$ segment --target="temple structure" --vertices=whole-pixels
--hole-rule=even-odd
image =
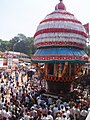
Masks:
[[[88,37],[84,28],[82,24],[79,20],[77,20],[75,16],[69,12],[66,11],[66,8],[62,0],[60,0],[60,3],[55,6],[55,10],[51,13],[49,14],[42,20],[37,28],[36,32],[34,36],[34,42],[37,48],[37,50],[33,56],[32,57],[32,62],[36,63],[37,65],[40,63],[45,63],[44,72],[43,74],[44,78],[48,85],[48,90],[51,92],[60,93],[58,92],[62,91],[66,92],[70,90],[70,86],[73,81],[75,81],[76,76],[78,79],[82,73],[81,71],[82,69],[83,64],[88,61],[88,57],[84,50],[84,49],[86,46],[86,41],[87,37]]]

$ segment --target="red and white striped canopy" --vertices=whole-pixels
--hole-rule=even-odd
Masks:
[[[75,47],[84,48],[86,44],[86,40],[87,36],[86,32],[81,22],[76,19],[74,15],[66,11],[66,8],[62,1],[60,3],[55,6],[55,11],[47,15],[44,20],[42,20],[37,28],[36,32],[34,36],[34,42],[37,47],[37,48],[51,46],[71,46]]]

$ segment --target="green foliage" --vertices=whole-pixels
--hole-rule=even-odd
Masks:
[[[32,54],[34,54],[36,50],[36,46],[34,44],[34,40],[33,39],[35,38],[31,37],[26,37],[26,36],[22,34],[19,34],[13,38],[9,41],[4,41],[0,39],[0,51],[4,52],[4,51],[8,50],[6,51],[11,51],[20,52],[24,53],[30,56],[31,58]]]
[[[0,40],[0,51],[4,52],[4,51],[8,50],[9,41],[3,41],[1,38]]]

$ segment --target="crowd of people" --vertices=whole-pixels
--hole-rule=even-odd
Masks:
[[[47,95],[43,94],[46,90],[45,87],[41,81],[38,77],[26,77],[27,75],[27,70],[23,69],[15,69],[17,70],[7,72],[6,70],[2,70],[0,73],[0,120],[85,120],[87,116],[90,111],[90,86],[86,85],[87,86],[83,86],[80,84],[76,86],[75,87],[69,94],[72,96],[68,97],[57,95],[56,99],[55,97],[54,99],[51,94]],[[75,92],[76,94],[73,93]]]

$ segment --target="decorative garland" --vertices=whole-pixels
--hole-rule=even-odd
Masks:
[[[73,43],[71,42],[81,44],[85,45],[86,43],[86,41],[82,39],[70,38],[66,37],[68,38],[64,37],[59,37],[61,38],[47,38],[39,39],[35,39],[35,44],[38,45],[36,44],[48,43],[48,45],[50,41],[51,42],[55,44],[60,42],[63,43],[63,42],[66,43],[71,43],[69,42]]]
[[[52,18],[70,18],[68,19],[72,18],[70,19],[76,19],[73,14],[70,13],[65,11],[57,11],[59,10],[55,11],[49,14],[45,17],[45,19]],[[77,21],[78,21],[78,20],[77,19]]]
[[[40,24],[46,22],[48,22],[55,21],[53,22],[57,21],[61,21],[70,22],[77,23],[81,24],[81,22],[77,20],[68,18],[50,18],[46,19],[40,22]]]
[[[36,44],[37,48],[41,47],[50,46],[72,46],[76,47],[74,46],[81,48],[83,48],[85,45],[81,43],[77,43],[72,41],[72,42],[67,41],[69,42],[65,41],[66,42],[60,41],[62,42],[54,41],[56,42],[51,41],[49,42],[40,42]]]
[[[59,82],[57,81],[62,82],[71,82],[75,80],[75,76],[69,76],[63,77],[59,77],[47,75],[45,75],[44,79],[47,81],[52,81]]]
[[[68,22],[64,21],[55,21],[57,22],[53,21],[47,21],[49,22],[44,22],[38,26],[37,31],[35,32],[37,32],[44,29],[53,28],[61,28],[68,29],[72,29],[80,31],[85,31],[84,27],[80,24],[74,23],[75,22],[66,21]]]
[[[69,38],[73,38],[80,39],[86,41],[86,37],[83,36],[78,34],[72,33],[66,33],[60,32],[56,33],[57,32],[53,33],[47,33],[39,34],[37,37],[36,35],[34,40],[46,38],[56,38],[65,37],[66,39],[66,36],[69,40]]]
[[[40,61],[38,60],[42,61],[46,61],[57,60],[58,62],[58,60],[62,61],[73,60],[78,60],[87,61],[88,59],[88,57],[86,56],[77,56],[73,55],[75,56],[69,55],[63,55],[57,56],[59,55],[55,56],[34,56],[33,55],[32,60],[35,60]]]
[[[70,13],[65,10],[61,11],[59,10],[55,10],[55,11],[47,15],[48,16],[52,16],[50,15],[56,14],[67,15],[74,16],[74,15]]]
[[[57,37],[55,38],[51,37],[53,38],[49,38],[45,37],[47,38],[35,39],[34,42],[35,40],[35,44],[37,44],[43,42],[74,42],[79,43],[86,44],[86,41],[83,39],[76,38],[70,37],[72,38],[64,37],[59,37],[61,38]]]
[[[39,31],[35,33],[34,37],[38,36],[39,34],[48,33],[62,32],[65,33],[72,33],[79,34],[87,38],[88,37],[86,33],[81,31],[74,30],[61,28],[47,28],[49,29],[44,29]]]

